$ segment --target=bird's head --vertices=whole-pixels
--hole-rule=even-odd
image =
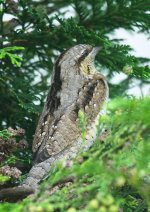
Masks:
[[[86,45],[85,46],[84,48],[83,46],[83,51],[81,53],[78,61],[79,63],[80,70],[86,75],[93,75],[96,71],[94,64],[94,60],[96,55],[101,48],[99,47],[94,47]]]
[[[96,71],[94,64],[94,60],[96,55],[101,48],[102,47],[93,47],[90,45],[83,44],[79,44],[79,45],[74,46],[67,50],[60,56],[61,60],[61,65],[66,65],[66,61],[69,66],[78,66],[81,74],[83,74],[87,76],[89,75],[93,75]]]

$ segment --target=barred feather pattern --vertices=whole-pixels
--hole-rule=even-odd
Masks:
[[[55,64],[51,85],[42,114],[41,114],[33,142],[34,164],[25,180],[21,186],[25,188],[27,187],[31,187],[36,190],[39,182],[49,176],[55,166],[56,162],[63,160],[71,160],[81,151],[85,151],[91,147],[95,139],[96,133],[96,124],[101,112],[102,108],[108,97],[108,86],[104,76],[101,73],[97,72],[94,66],[95,50],[92,46],[80,44],[65,51],[58,59]],[[86,134],[85,142],[83,144],[81,133],[79,127],[79,119],[78,114],[81,109],[84,112],[87,119]]]

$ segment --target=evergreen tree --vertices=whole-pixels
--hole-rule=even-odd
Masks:
[[[7,164],[10,165],[23,161],[23,170],[24,175],[29,169],[31,157],[31,148],[33,137],[39,116],[41,112],[48,89],[50,85],[50,77],[53,67],[54,62],[59,54],[64,50],[76,44],[90,44],[94,46],[101,46],[102,48],[96,59],[96,68],[106,75],[109,84],[110,94],[110,102],[108,105],[108,116],[103,117],[103,125],[109,128],[110,134],[104,143],[100,143],[99,138],[91,150],[77,158],[72,168],[62,168],[60,164],[55,172],[41,187],[41,193],[32,200],[31,198],[17,204],[9,204],[3,203],[0,207],[0,211],[66,211],[70,212],[79,211],[130,211],[148,211],[150,194],[149,183],[150,155],[149,157],[150,145],[149,131],[150,125],[150,112],[149,108],[150,102],[150,98],[142,98],[138,100],[127,95],[127,91],[130,86],[132,81],[138,79],[141,85],[150,84],[150,70],[148,66],[149,58],[138,58],[131,54],[132,47],[121,44],[121,39],[111,39],[110,36],[116,29],[122,28],[132,32],[137,31],[148,35],[150,31],[150,4],[148,0],[70,0],[66,1],[56,0],[41,0],[37,1],[31,0],[0,0],[0,130],[0,149],[1,151],[2,141],[10,142],[11,137],[16,136],[16,143],[19,143],[18,132],[13,134],[12,130],[5,130],[9,127],[15,128],[19,127],[25,130],[25,135],[29,145],[28,150],[22,150],[22,154],[15,150],[12,155],[8,154],[1,164],[1,167]],[[44,192],[45,188],[50,189],[60,181],[62,181],[69,176],[75,176],[72,184],[59,190],[51,196]],[[116,72],[126,74],[126,79],[116,84],[112,84],[112,79]],[[5,21],[5,14],[11,14],[14,17],[9,21]],[[69,17],[65,16],[69,9]],[[5,180],[2,176],[0,181]],[[83,163],[79,164],[81,158]]]

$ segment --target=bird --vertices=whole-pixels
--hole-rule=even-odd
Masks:
[[[96,54],[101,50],[101,47],[94,47],[88,44],[78,44],[64,51],[58,58],[55,63],[51,80],[51,84],[42,113],[41,114],[35,133],[32,148],[34,157],[33,162],[33,166],[29,172],[27,177],[20,187],[20,193],[24,190],[29,191],[26,193],[31,193],[37,189],[39,183],[47,177],[48,177],[52,169],[58,161],[65,160],[72,160],[79,152],[88,150],[94,144],[96,133],[96,124],[99,119],[104,105],[108,98],[109,89],[108,86],[107,81],[103,74],[97,71],[94,63]],[[85,140],[83,143],[81,130],[79,126],[80,120],[79,114],[81,110],[84,113],[86,118],[86,133]],[[13,191],[17,193],[17,189],[15,187]],[[8,190],[2,193],[9,194]],[[2,195],[0,191],[0,198]]]

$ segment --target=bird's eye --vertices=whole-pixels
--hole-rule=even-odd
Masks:
[[[82,56],[86,57],[89,53],[87,49],[82,53]]]
[[[79,58],[78,61],[80,63],[86,58],[89,53],[87,49],[85,49]]]

